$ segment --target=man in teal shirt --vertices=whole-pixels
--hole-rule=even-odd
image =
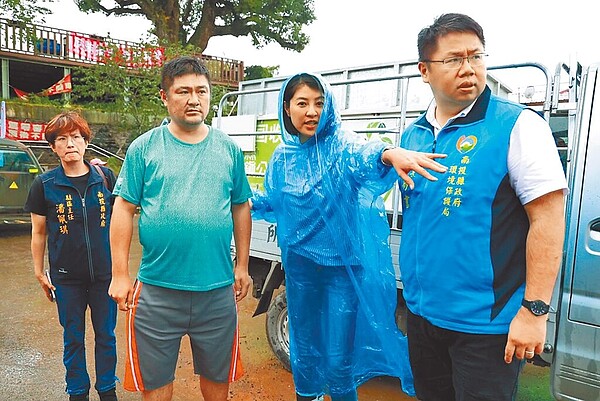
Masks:
[[[245,297],[251,285],[248,269],[251,222],[249,202],[251,190],[244,172],[243,152],[226,134],[205,124],[204,119],[210,111],[210,80],[208,70],[199,60],[191,57],[178,57],[163,66],[160,95],[169,113],[170,123],[153,129],[133,141],[129,148],[114,191],[116,196],[110,233],[113,264],[113,277],[109,292],[121,310],[128,311],[127,359],[124,386],[126,390],[142,392],[144,400],[168,400],[172,399],[174,375],[181,338],[187,334],[192,344],[195,373],[200,375],[201,390],[205,401],[226,401],[229,383],[242,374],[239,359],[236,302]],[[128,263],[134,212],[140,206],[139,235],[143,250],[142,259],[135,285],[130,281]],[[232,233],[236,244],[235,268],[231,259],[230,248]]]

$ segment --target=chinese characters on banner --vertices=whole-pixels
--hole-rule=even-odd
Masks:
[[[100,40],[72,32],[69,35],[69,41],[68,48],[69,58],[84,60],[92,62],[98,62],[101,44]]]
[[[136,47],[125,44],[109,44],[100,39],[79,33],[70,32],[69,37],[68,56],[72,59],[95,63],[105,63],[110,60],[130,68],[141,68],[160,67],[164,60],[164,48],[158,47]]]
[[[56,83],[42,93],[46,94],[44,95],[50,96],[58,94],[67,93],[72,91],[71,74],[68,74]]]
[[[18,140],[37,141],[41,141],[45,140],[43,133],[47,124],[43,123],[34,123],[10,119],[6,119],[6,137],[10,139]]]
[[[68,74],[61,79],[50,87],[37,94],[39,96],[50,96],[59,94],[72,92],[71,76],[72,75]],[[11,86],[17,96],[21,99],[26,101],[30,99],[29,98],[30,93],[23,91]]]

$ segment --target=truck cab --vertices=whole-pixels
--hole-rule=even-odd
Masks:
[[[562,266],[555,294],[557,312],[556,325],[556,336],[553,343],[554,349],[550,375],[553,394],[557,400],[600,400],[600,186],[597,181],[600,174],[600,93],[599,65],[592,65],[582,72],[581,85],[575,85],[578,89],[577,104],[573,114],[575,118],[573,141],[571,148],[568,173],[569,185],[566,213],[566,234]]]

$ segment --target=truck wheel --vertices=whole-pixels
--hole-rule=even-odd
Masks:
[[[290,358],[288,321],[287,304],[285,291],[281,291],[274,299],[267,312],[266,325],[266,332],[268,341],[271,348],[274,353],[279,360],[288,371],[291,371]]]

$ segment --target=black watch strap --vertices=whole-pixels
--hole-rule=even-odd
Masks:
[[[532,301],[524,299],[523,298],[522,305],[530,311],[533,315],[538,316],[546,315],[550,309],[550,305],[541,300],[534,300]]]

